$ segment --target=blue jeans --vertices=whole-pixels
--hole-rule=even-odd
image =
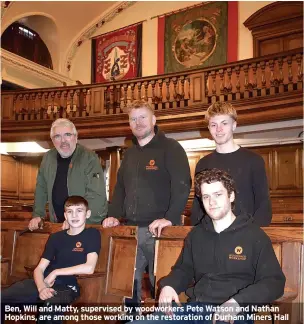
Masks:
[[[155,282],[154,273],[154,265],[155,243],[155,239],[149,231],[148,227],[138,227],[138,241],[136,261],[136,267],[134,279],[134,284],[133,295],[132,299],[126,298],[126,305],[130,306],[133,305],[140,306],[141,301],[142,289],[142,281],[144,272],[146,267],[148,266],[149,276],[150,285],[151,291],[154,291],[154,280]]]
[[[37,289],[36,285],[33,279],[27,279],[20,281],[13,284],[9,287],[2,290],[1,295],[1,309],[2,307],[1,318],[2,318],[1,323],[5,323],[5,305],[10,305],[19,308],[21,314],[27,305],[39,306],[62,305],[62,306],[67,305],[73,302],[79,295],[79,291],[74,291],[66,286],[62,285],[56,285],[56,282],[53,288],[58,293],[51,298],[44,301],[39,299],[39,293]],[[54,315],[62,315],[62,312],[52,312],[44,313],[42,312],[38,313],[38,323],[50,324],[48,323],[57,324],[61,323],[63,321],[53,320]],[[39,320],[39,315],[50,315],[52,316],[51,320]],[[34,308],[34,312],[38,311],[38,307]],[[11,312],[7,312],[8,315]]]
[[[155,323],[164,323],[168,321],[172,324],[178,323],[179,324],[183,323],[192,324],[212,324],[213,316],[213,311],[209,309],[211,306],[215,306],[217,305],[206,304],[196,302],[192,303],[188,303],[184,304],[180,307],[175,303],[172,304],[173,311],[172,315],[168,315],[162,312],[155,312],[151,314],[146,315],[144,319],[140,320],[133,321],[132,323],[150,324]],[[254,324],[254,320],[247,319],[247,314],[237,314],[238,319],[234,320],[234,324]],[[217,321],[216,320],[216,324],[226,324],[229,322]]]

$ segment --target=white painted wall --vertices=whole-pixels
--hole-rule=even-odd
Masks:
[[[147,20],[143,24],[143,55],[142,76],[157,75],[157,19],[151,19],[151,17],[179,9],[191,6],[200,3],[196,1],[181,1],[177,2],[163,1],[140,1],[127,9],[112,20],[97,30],[94,36],[100,35],[135,23],[143,20]],[[246,19],[250,17],[255,12],[266,5],[273,3],[270,1],[239,1],[239,22],[238,33],[239,37],[238,52],[238,60],[252,58],[253,54],[253,48],[251,32],[243,25]],[[85,42],[78,50],[72,62],[72,67],[70,73],[70,77],[79,80],[84,83],[90,83],[91,79],[91,47],[90,42]]]
[[[1,32],[13,22],[21,18],[27,19],[28,25],[38,32],[50,50],[53,59],[54,67],[54,71],[58,72],[74,80],[79,80],[84,84],[91,83],[91,40],[84,41],[81,46],[77,48],[76,53],[73,59],[70,72],[67,72],[65,64],[72,46],[75,41],[79,40],[83,33],[97,22],[114,7],[117,6],[118,2],[101,1],[77,2],[60,1],[56,2],[44,1],[17,1],[12,3],[6,11],[2,19]],[[93,36],[95,36],[115,30],[135,23],[144,20],[143,27],[143,61],[142,70],[143,76],[157,75],[157,19],[151,19],[151,17],[194,5],[201,2],[195,1],[139,1],[134,4],[120,13],[113,19],[97,30]],[[266,5],[272,3],[271,1],[239,1],[239,33],[238,60],[247,59],[252,57],[253,49],[251,32],[243,25],[244,21],[255,12]]]

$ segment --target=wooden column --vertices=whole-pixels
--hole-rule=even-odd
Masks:
[[[107,150],[110,154],[110,161],[109,180],[109,201],[111,202],[113,196],[114,190],[116,184],[117,178],[117,173],[120,166],[120,158],[121,148],[116,146],[114,147],[107,148]]]

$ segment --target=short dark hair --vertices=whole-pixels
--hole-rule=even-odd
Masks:
[[[235,183],[231,176],[226,172],[222,170],[215,168],[211,168],[213,169],[206,169],[200,172],[195,175],[195,193],[201,200],[202,196],[201,187],[203,183],[207,183],[209,184],[215,182],[221,182],[227,191],[229,196],[230,197],[233,191],[236,195],[236,192]],[[232,208],[234,205],[234,203],[232,203]]]
[[[71,206],[75,206],[84,205],[86,208],[87,211],[89,208],[87,200],[81,196],[77,196],[75,195],[67,198],[64,204],[64,210],[69,207]]]

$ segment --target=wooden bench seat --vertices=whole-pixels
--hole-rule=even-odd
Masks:
[[[303,278],[303,228],[299,227],[294,228],[290,227],[268,227],[263,229],[270,238],[273,244],[274,250],[279,262],[286,277],[286,281],[284,295],[273,303],[282,307],[282,313],[289,313],[289,321],[276,321],[275,324],[281,323],[300,324],[303,319],[300,307],[303,302]],[[157,297],[159,293],[159,281],[170,273],[172,266],[176,263],[184,244],[184,240],[193,227],[189,226],[177,226],[175,227],[168,227],[163,230],[161,237],[156,240],[154,272],[156,279],[156,289],[155,293]],[[185,294],[181,293],[179,297],[181,302],[186,302],[187,298]],[[155,303],[156,300],[148,299],[144,303],[151,304]],[[256,322],[260,324],[265,322]]]
[[[95,227],[100,231],[101,237],[101,250],[95,270],[94,274],[90,275],[81,275],[77,276],[78,281],[81,288],[81,297],[75,302],[80,304],[89,303],[104,303],[105,300],[114,302],[123,301],[124,297],[132,297],[136,253],[137,241],[137,227],[131,226],[121,226],[114,228],[105,229],[98,225],[86,225],[89,227]],[[20,221],[1,221],[1,252],[3,264],[7,265],[6,269],[7,275],[2,277],[2,285],[9,285],[15,282],[29,277],[39,261],[44,250],[45,245],[50,234],[55,232],[61,230],[61,224],[45,223],[44,229],[31,232],[27,232],[21,235],[19,234],[26,228],[24,222]]]

